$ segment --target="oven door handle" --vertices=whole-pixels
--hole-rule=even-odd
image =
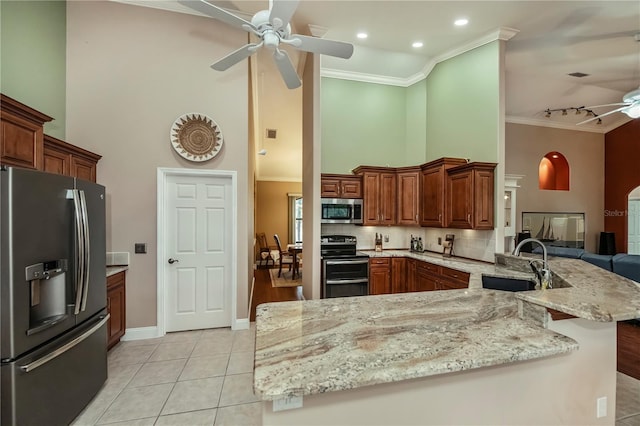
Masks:
[[[334,285],[349,284],[353,284],[368,283],[368,279],[366,278],[364,279],[345,279],[331,280],[327,280],[326,283],[328,285]]]
[[[365,259],[366,260],[327,260],[325,261],[327,265],[347,265],[364,264],[368,264],[369,260]]]

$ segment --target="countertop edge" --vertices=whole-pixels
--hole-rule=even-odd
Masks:
[[[106,269],[106,277],[109,277],[118,273],[128,270],[128,265],[123,265],[125,266],[107,266]]]

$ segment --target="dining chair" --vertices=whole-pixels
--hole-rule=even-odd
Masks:
[[[273,250],[268,244],[266,234],[264,233],[257,233],[256,236],[259,246],[259,254],[258,265],[261,266],[269,267],[269,262],[270,260],[275,267],[275,261],[279,254],[278,250]]]
[[[293,256],[287,251],[283,251],[281,243],[278,234],[274,234],[274,239],[276,243],[277,249],[279,253],[279,257],[277,261],[279,265],[278,277],[282,276],[281,275],[282,267],[283,264],[289,264],[289,271],[291,271],[293,266],[294,261],[293,260]]]

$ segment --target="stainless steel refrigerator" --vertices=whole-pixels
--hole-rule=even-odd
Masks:
[[[70,423],[99,391],[107,378],[107,329],[105,251],[105,190],[103,186],[79,179],[24,169],[1,167],[0,172],[0,385],[0,424],[5,425],[54,425]]]

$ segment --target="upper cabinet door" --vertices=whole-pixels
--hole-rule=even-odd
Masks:
[[[380,207],[379,203],[380,195],[380,174],[375,172],[365,172],[362,177],[363,181],[363,208],[364,212],[363,219],[363,225],[376,225],[380,223]]]
[[[379,200],[380,216],[380,224],[385,225],[392,225],[396,224],[396,202],[397,184],[395,171],[393,172],[386,172],[380,173],[380,196]]]
[[[405,171],[397,173],[397,225],[420,225],[419,216],[420,194],[419,190],[420,176],[420,169],[413,171]]]

